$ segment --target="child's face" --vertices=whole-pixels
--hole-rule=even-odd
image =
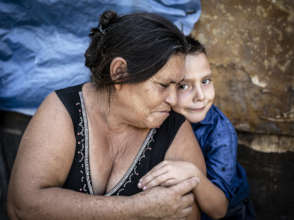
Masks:
[[[190,54],[186,56],[185,65],[186,71],[184,81],[179,85],[178,90],[178,102],[174,110],[179,113],[185,116],[188,121],[193,122],[198,122],[204,119],[214,100],[215,94],[212,78],[210,66],[207,58],[204,53],[196,54]]]

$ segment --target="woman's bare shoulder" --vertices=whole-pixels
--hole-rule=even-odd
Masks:
[[[14,166],[14,170],[12,175],[12,179],[15,180],[21,179],[24,173],[30,178],[26,178],[28,181],[27,186],[35,183],[37,187],[45,187],[61,185],[64,183],[72,162],[75,150],[75,138],[71,119],[67,111],[62,103],[57,96],[55,91],[46,97],[31,120],[21,140]]]
[[[189,122],[186,120],[181,126],[177,133],[177,134],[170,147],[166,154],[165,159],[168,160],[181,160],[191,162],[195,164],[202,172],[206,173],[205,161],[198,142],[194,134],[191,126]]]
[[[42,103],[35,114],[32,118],[26,130],[25,135],[29,135],[33,137],[36,136],[43,136],[50,135],[57,136],[61,134],[63,135],[68,135],[73,132],[73,126],[71,118],[65,107],[61,101],[58,97],[55,92],[53,92],[47,96]],[[58,134],[57,131],[62,131],[62,133]]]

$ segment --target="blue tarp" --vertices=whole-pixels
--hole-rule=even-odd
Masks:
[[[200,0],[69,0],[0,0],[0,109],[4,110],[20,112],[25,114],[32,115],[45,97],[51,92],[57,89],[62,88],[84,82],[89,80],[89,71],[84,65],[84,53],[89,43],[88,35],[90,28],[98,24],[98,17],[104,10],[108,9],[115,10],[119,15],[139,11],[143,11],[159,13],[174,22],[185,34],[189,34],[200,15]]]

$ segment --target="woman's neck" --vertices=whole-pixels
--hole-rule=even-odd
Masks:
[[[120,105],[119,101],[114,93],[110,94],[106,89],[98,89],[91,83],[87,83],[83,89],[83,93],[85,94],[86,100],[86,107],[88,115],[98,123],[102,126],[104,131],[110,134],[119,133],[123,133],[140,129],[132,126],[124,116],[125,109]]]

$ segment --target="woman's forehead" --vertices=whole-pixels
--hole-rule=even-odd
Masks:
[[[166,82],[167,83],[177,83],[182,80],[183,80],[185,71],[185,59],[184,55],[173,55],[168,61],[165,66],[156,73],[152,78],[156,79],[157,80],[162,80]]]

